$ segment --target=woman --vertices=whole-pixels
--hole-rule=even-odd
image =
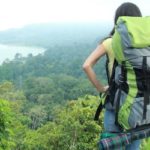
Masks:
[[[112,68],[114,61],[114,56],[111,43],[112,39],[110,38],[113,36],[114,32],[114,27],[108,38],[107,38],[99,45],[97,47],[90,55],[85,61],[83,65],[83,68],[89,79],[97,90],[98,92],[102,93],[106,92],[109,86],[104,86],[101,82],[97,80],[96,75],[93,69],[93,67],[101,57],[107,54],[109,61],[108,68],[109,72],[109,76],[111,76]],[[114,24],[116,24],[118,17],[123,16],[135,16],[139,17],[142,16],[142,15],[139,8],[134,4],[132,3],[126,2],[119,6],[115,13]],[[104,127],[106,131],[111,132],[115,132],[120,131],[119,127],[116,125],[115,124],[115,115],[114,110],[110,110],[106,109],[104,119]],[[126,150],[139,150],[140,141],[138,140],[136,141],[135,141],[131,144],[127,146],[126,145]]]

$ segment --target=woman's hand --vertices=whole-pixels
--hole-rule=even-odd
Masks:
[[[107,85],[108,86],[104,86],[104,93],[108,91],[109,86]]]
[[[98,92],[103,93],[107,92],[107,91],[109,87],[108,85],[106,86],[101,87],[103,88],[98,89],[97,88]]]

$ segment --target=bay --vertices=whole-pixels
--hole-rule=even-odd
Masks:
[[[26,46],[10,45],[0,44],[0,64],[2,64],[4,60],[8,59],[10,60],[14,59],[15,55],[18,53],[22,55],[22,57],[25,57],[29,55],[30,54],[32,54],[34,56],[44,52],[46,49],[41,47],[30,46]]]

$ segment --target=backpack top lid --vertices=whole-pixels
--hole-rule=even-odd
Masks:
[[[112,45],[115,56],[115,57],[119,63],[123,60],[125,60],[124,54],[123,51],[127,49],[138,48],[142,48],[149,47],[150,45],[150,17],[136,17],[122,16],[118,18],[117,23],[115,27],[115,32],[112,38]]]

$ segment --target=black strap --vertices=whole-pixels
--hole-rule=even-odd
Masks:
[[[147,108],[147,104],[148,105],[150,100],[149,99],[149,94],[150,96],[149,90],[150,88],[148,84],[149,84],[149,78],[147,78],[147,58],[145,55],[143,58],[143,67],[142,65],[143,70],[144,82],[144,104],[143,115],[143,119],[146,119]]]
[[[110,75],[108,67],[109,62],[109,58],[107,52],[106,55],[106,64],[105,68],[106,66],[106,72],[108,84],[110,81]]]
[[[99,117],[101,112],[104,107],[102,104],[103,103],[100,103],[96,111],[94,118],[95,121],[98,121]]]
[[[116,60],[115,58],[113,65],[112,72],[109,82],[108,95],[109,98],[107,99],[111,101],[108,102],[111,102],[112,107],[114,104],[115,93],[116,93],[118,86],[115,81],[115,71],[116,67],[118,64]]]
[[[143,124],[145,125],[141,125],[131,129],[129,129],[125,131],[126,133],[130,132],[134,132],[139,131],[146,129],[150,129],[150,124]]]
[[[105,98],[105,103],[103,105],[101,101],[96,111],[94,118],[95,121],[98,121],[100,114],[103,109],[105,104],[106,104],[106,100]],[[99,95],[101,99],[103,97],[101,96],[105,96],[105,94],[103,95],[100,93]],[[107,96],[106,97],[107,99]]]
[[[150,104],[150,79],[148,75],[147,80],[148,84],[147,82],[147,87],[148,99],[148,104]],[[150,75],[150,72],[149,73]]]
[[[109,82],[109,87],[110,89],[112,84],[113,84],[115,77],[115,69],[118,64],[115,58],[113,65],[112,72]]]

